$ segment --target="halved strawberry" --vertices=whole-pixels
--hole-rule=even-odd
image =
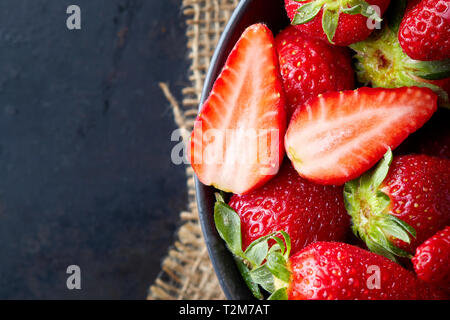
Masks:
[[[285,145],[288,156],[301,176],[314,182],[328,185],[332,184],[339,185],[359,176],[377,163],[383,156],[389,148],[394,149],[413,132],[420,128],[430,118],[437,108],[437,96],[429,88],[405,87],[396,89],[368,88],[361,88],[353,91],[331,92],[320,95],[296,110],[289,125],[285,139]]]
[[[263,184],[277,173],[284,154],[283,139],[286,127],[286,118],[282,85],[274,39],[270,30],[264,24],[255,24],[246,29],[230,54],[222,71],[215,83],[209,96],[196,120],[191,137],[189,157],[193,168],[202,184],[212,185],[221,190],[238,194],[243,194]]]

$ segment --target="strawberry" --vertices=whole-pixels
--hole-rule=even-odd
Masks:
[[[397,264],[383,257],[357,247],[343,243],[329,242],[316,242],[290,258],[288,262],[288,267],[291,272],[291,276],[287,285],[287,295],[289,300],[355,300],[391,300],[440,299],[444,298],[443,294],[432,289],[416,278],[412,272],[408,271]]]
[[[212,185],[221,190],[241,194],[259,187],[275,175],[284,156],[283,139],[286,126],[286,118],[282,85],[274,39],[270,30],[264,24],[255,24],[246,29],[230,54],[222,71],[216,81],[209,96],[196,119],[189,146],[190,162],[199,180],[206,185]]]
[[[289,161],[285,161],[276,177],[263,186],[245,195],[233,195],[228,203],[240,216],[242,227],[243,250],[247,248],[250,244],[259,238],[279,230],[283,230],[290,234],[292,239],[292,253],[297,252],[310,243],[317,241],[344,241],[349,227],[349,217],[346,212],[343,199],[343,187],[317,185],[300,177]]]
[[[408,3],[408,7],[400,26],[399,35],[399,41],[401,46],[406,54],[413,59],[418,60],[427,60],[425,61],[450,59],[450,0],[413,0]]]
[[[296,111],[292,117],[285,138],[285,145],[288,156],[301,176],[314,182],[328,185],[332,184],[339,185],[359,176],[377,163],[383,156],[389,148],[395,148],[413,132],[420,128],[430,118],[437,108],[437,97],[429,88],[413,88],[385,89],[361,88],[353,91],[335,92],[329,92],[312,99]]]
[[[449,92],[450,94],[450,60],[438,61],[420,61],[411,59],[401,48],[398,37],[398,26],[396,21],[401,20],[397,17],[392,17],[392,23],[384,25],[382,29],[374,32],[367,40],[350,45],[355,52],[357,78],[360,83],[367,86],[387,88],[395,88],[409,86],[428,87],[434,91],[439,97],[439,105],[445,107],[450,107]],[[400,8],[397,12],[402,12]]]
[[[276,38],[276,44],[279,56],[280,66],[286,97],[286,103],[288,118],[292,115],[296,108],[300,106],[310,98],[322,93],[329,91],[349,90],[354,89],[354,74],[350,55],[347,48],[334,47],[324,42],[303,36],[295,27],[289,26],[278,34]]]
[[[408,155],[396,157],[393,161],[392,152],[388,151],[378,165],[372,170],[366,173],[361,177],[346,184],[344,188],[344,197],[347,209],[352,218],[352,229],[366,244],[371,251],[381,254],[393,260],[396,256],[409,257],[419,245],[435,233],[450,223],[450,160],[422,155]]]
[[[426,241],[417,248],[416,253],[412,260],[416,274],[422,280],[443,288],[450,292],[450,226],[447,226],[446,228],[440,231]]]
[[[381,16],[386,10],[391,0],[342,0],[338,1],[334,0],[285,0],[285,6],[287,14],[293,24],[298,30],[311,37],[335,44],[341,46],[347,46],[350,44],[361,41],[367,38],[376,26],[376,23],[381,21]]]
[[[421,143],[419,146],[419,153],[437,157],[450,160],[450,135],[448,131],[444,132],[443,131],[443,135],[438,137],[438,140],[429,140],[428,143],[423,139],[420,141]]]

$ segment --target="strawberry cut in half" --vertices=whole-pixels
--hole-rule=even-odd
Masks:
[[[262,24],[255,24],[246,29],[231,52],[221,73],[214,84],[211,92],[195,122],[189,145],[189,158],[196,175],[203,184],[213,186],[221,190],[238,194],[244,194],[262,185],[277,173],[284,154],[283,139],[286,127],[285,103],[274,38],[268,27]]]
[[[285,138],[285,145],[288,156],[301,176],[314,182],[326,185],[340,185],[359,176],[377,163],[390,148],[394,149],[407,138],[410,134],[423,126],[437,109],[437,95],[427,88],[405,87],[396,89],[368,88],[360,88],[353,91],[331,92],[320,95],[298,108],[292,117]]]

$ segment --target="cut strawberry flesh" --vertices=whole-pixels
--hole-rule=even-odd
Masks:
[[[288,155],[300,175],[316,183],[340,185],[359,176],[378,162],[389,148],[394,149],[412,133],[421,127],[428,121],[437,108],[437,96],[430,89],[413,87],[396,89],[362,88],[352,91],[325,93],[310,101],[296,111],[289,125],[285,139],[285,144]]]
[[[190,158],[191,164],[200,181],[206,185],[212,185],[221,190],[241,194],[245,193],[263,184],[277,173],[284,154],[283,139],[286,127],[286,118],[281,80],[273,35],[264,24],[255,24],[246,29],[230,54],[225,65],[201,111],[196,120],[190,143]]]

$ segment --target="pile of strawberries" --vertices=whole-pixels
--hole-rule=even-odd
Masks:
[[[232,253],[248,287],[258,299],[270,294],[269,299],[448,299],[450,292],[450,135],[449,119],[450,65],[450,0],[336,0],[285,0],[286,12],[292,23],[275,37],[264,24],[255,24],[245,30],[232,51],[196,121],[189,145],[190,162],[199,180],[218,189],[214,215],[217,231]]]

